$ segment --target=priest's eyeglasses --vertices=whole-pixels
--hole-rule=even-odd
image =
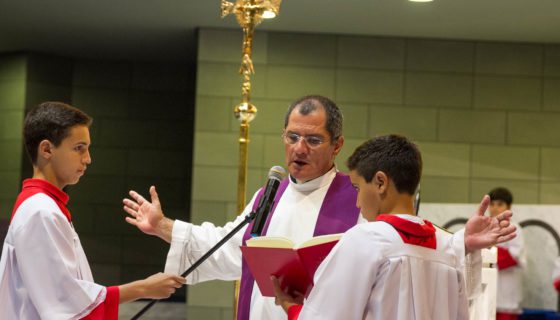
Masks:
[[[296,133],[290,132],[286,133],[285,132],[282,136],[285,143],[290,144],[295,144],[301,140],[302,139],[304,139],[306,143],[310,148],[314,148],[318,147],[325,142],[325,139],[319,136],[315,136],[311,135],[307,136],[303,136]]]

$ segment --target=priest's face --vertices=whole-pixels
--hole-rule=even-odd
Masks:
[[[286,165],[291,176],[300,183],[312,180],[323,175],[331,169],[334,165],[335,156],[339,153],[344,141],[343,137],[339,137],[336,141],[332,141],[332,138],[326,128],[326,124],[327,116],[324,108],[319,107],[306,115],[302,115],[299,111],[299,107],[295,107],[291,112],[287,126],[284,130],[283,137],[285,148]]]
[[[379,189],[372,181],[368,183],[365,179],[354,170],[351,170],[349,174],[350,179],[352,184],[358,193],[357,198],[356,206],[360,209],[362,215],[366,220],[370,221],[374,221],[380,212],[381,208],[381,198],[380,194]]]
[[[85,173],[86,168],[91,162],[91,158],[89,152],[90,141],[89,128],[83,125],[78,125],[70,128],[68,137],[63,139],[60,145],[52,148],[50,163],[52,170],[52,182],[60,188],[77,183],[82,175]]]

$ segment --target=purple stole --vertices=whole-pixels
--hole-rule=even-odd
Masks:
[[[355,206],[357,197],[356,191],[352,185],[348,176],[341,173],[337,173],[330,186],[326,194],[319,212],[314,232],[314,236],[346,232],[358,222],[359,209]],[[246,264],[245,259],[242,262],[242,275],[241,279],[238,306],[237,320],[249,320],[251,298],[254,284],[254,278]],[[276,207],[289,183],[289,178],[282,180],[275,197],[275,202],[263,229],[263,234],[266,234],[270,222],[275,211]],[[251,237],[250,231],[253,225],[253,221],[248,227],[243,237],[242,245],[246,245],[246,241]],[[254,202],[252,210],[255,210],[264,192],[264,187],[259,192]]]

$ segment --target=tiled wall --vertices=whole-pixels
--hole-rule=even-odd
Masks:
[[[0,56],[0,186],[0,239],[3,241],[15,199],[21,187],[21,180],[30,177],[32,173],[32,168],[29,162],[24,148],[22,135],[23,121],[27,108],[41,101],[50,100],[69,101],[70,94],[71,64],[61,59],[30,54],[11,54]]]
[[[267,32],[258,32],[255,39],[254,56],[253,101],[259,110],[251,128],[248,197],[265,181],[270,166],[284,164],[283,147],[280,139],[285,111],[291,101],[302,95],[321,94],[331,97],[340,105],[345,116],[345,146],[337,161],[339,169],[346,170],[344,162],[356,146],[366,139],[380,134],[399,133],[407,135],[420,145],[425,164],[421,190],[424,202],[478,202],[485,192],[498,185],[509,187],[513,192],[517,203],[560,203],[560,91],[560,46],[554,45],[457,41]],[[203,29],[199,33],[198,66],[196,93],[195,154],[191,217],[194,222],[209,220],[219,225],[235,216],[238,122],[233,118],[232,109],[240,100],[241,79],[238,74],[242,34],[237,30]],[[231,284],[211,282],[189,287],[189,311],[195,319],[228,319],[231,306]]]
[[[21,183],[21,176],[22,156],[24,156],[23,145],[23,141],[21,136],[22,124],[24,116],[27,61],[26,57],[13,55],[0,56],[0,183],[0,219],[8,219],[11,215],[14,200],[19,191]]]
[[[91,130],[91,145],[92,162],[86,174],[77,185],[70,188],[72,210],[80,213],[80,221],[76,225],[96,276],[105,283],[114,284],[132,281],[163,270],[168,245],[158,238],[145,235],[124,221],[125,214],[122,208],[122,200],[132,188],[149,198],[148,189],[151,184],[156,186],[166,216],[188,219],[192,156],[192,124],[194,119],[193,96],[194,70],[186,65],[76,61],[73,68],[72,103],[95,118]]]

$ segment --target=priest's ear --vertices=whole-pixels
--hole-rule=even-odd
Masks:
[[[344,144],[344,138],[343,136],[339,136],[333,143],[335,148],[334,149],[334,156],[338,155],[341,150],[341,149]]]
[[[52,157],[52,153],[54,148],[54,146],[49,140],[45,139],[40,142],[38,146],[38,150],[37,157],[43,159],[49,159]]]
[[[387,175],[382,171],[377,171],[374,176],[372,180],[373,184],[377,187],[380,193],[384,193],[387,191],[389,179]]]

